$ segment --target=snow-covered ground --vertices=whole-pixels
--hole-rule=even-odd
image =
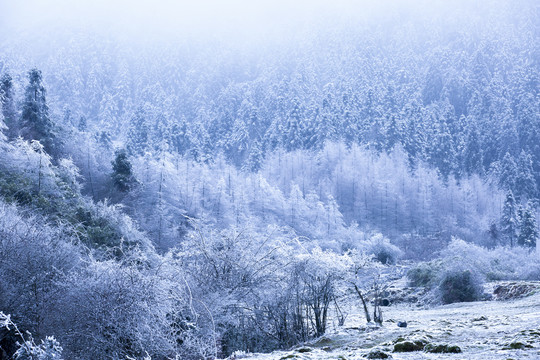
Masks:
[[[247,354],[236,357],[263,360],[276,359],[339,359],[344,360],[365,359],[368,353],[378,348],[395,359],[478,359],[482,360],[497,359],[540,359],[540,293],[531,296],[515,300],[463,303],[424,308],[409,304],[400,304],[384,308],[385,321],[382,327],[366,326],[360,307],[352,307],[351,312],[344,326],[330,331],[324,337],[289,351],[278,351],[268,354]],[[404,353],[393,352],[393,343],[400,337],[406,340],[422,339],[432,344],[458,345],[463,352],[455,354],[435,354],[419,351]],[[409,323],[407,328],[399,328],[395,322],[405,320]],[[514,347],[523,347],[523,349],[510,349],[512,343]]]

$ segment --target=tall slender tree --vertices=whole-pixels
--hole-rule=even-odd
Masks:
[[[517,165],[517,170],[515,182],[515,188],[516,198],[519,200],[524,200],[537,198],[537,186],[535,178],[533,172],[533,166],[532,162],[531,155],[522,150],[519,157]]]
[[[531,247],[532,248],[536,247],[539,236],[537,221],[533,211],[533,207],[532,204],[528,204],[526,208],[523,210],[521,218],[519,233],[517,240],[518,245],[523,246]]]
[[[501,221],[501,235],[510,246],[513,247],[517,238],[519,225],[518,218],[516,202],[514,197],[512,191],[508,191],[505,202],[503,207],[503,211]]]
[[[21,133],[24,139],[29,140],[38,140],[43,146],[46,152],[52,156],[56,156],[59,149],[58,140],[54,132],[53,124],[49,117],[49,110],[46,99],[46,90],[43,84],[41,71],[37,69],[31,69],[28,74],[29,83],[26,88],[24,101],[22,109],[21,126]]]
[[[127,192],[131,190],[136,181],[133,175],[131,162],[129,161],[127,153],[124,149],[120,149],[116,151],[114,160],[112,163],[113,171],[111,175],[113,183],[117,190],[121,192]]]
[[[17,118],[17,114],[15,105],[14,94],[13,82],[11,76],[6,72],[0,79],[0,98],[1,110],[3,117],[4,123],[7,127],[6,131],[6,135],[11,139],[15,138],[18,134],[19,128]]]

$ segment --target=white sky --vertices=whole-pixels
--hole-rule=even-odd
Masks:
[[[236,38],[240,35],[253,36],[264,34],[287,36],[292,32],[324,24],[348,21],[359,22],[369,21],[375,24],[379,18],[387,19],[396,16],[419,16],[425,19],[440,16],[455,16],[455,8],[464,7],[470,10],[477,4],[486,4],[496,0],[312,0],[197,0],[190,1],[176,0],[0,0],[0,37],[8,35],[12,31],[46,31],[54,27],[71,28],[85,26],[112,34],[135,36],[162,35],[182,36],[187,34],[195,37],[210,36],[232,36]]]
[[[321,17],[349,16],[353,13],[361,16],[382,8],[395,8],[405,1],[381,0],[377,1],[355,0],[313,0],[309,1],[303,0],[198,0],[189,1],[176,0],[0,0],[0,21],[11,27],[28,29],[34,27],[48,26],[52,24],[83,24],[88,23],[128,30],[175,31],[185,31],[190,29],[197,32],[219,31],[236,31],[240,29],[247,31],[259,31],[278,26],[300,24],[316,20]]]

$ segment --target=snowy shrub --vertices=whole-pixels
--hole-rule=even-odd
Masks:
[[[174,326],[182,319],[179,315],[188,301],[184,295],[181,283],[174,281],[172,277],[182,279],[181,271],[170,272],[168,264],[164,263],[155,268],[148,265],[144,257],[134,255],[129,261],[125,260],[121,263],[112,260],[106,261],[89,260],[87,267],[82,271],[73,274],[64,281],[64,295],[58,305],[62,310],[61,319],[71,323],[69,332],[58,334],[59,339],[65,346],[70,345],[66,352],[73,358],[80,357],[84,352],[84,357],[93,359],[142,358],[147,352],[155,357],[163,358],[176,352],[177,341],[181,342],[182,328]]]
[[[494,249],[487,249],[483,247],[465,242],[459,239],[453,239],[444,253],[443,262],[449,265],[458,262],[465,263],[482,275],[488,280],[540,280],[540,257],[538,253],[522,247],[516,247],[512,248],[504,247],[498,247]]]
[[[53,228],[45,224],[42,218],[36,217],[23,217],[14,205],[6,205],[0,201],[0,308],[16,317],[21,327],[34,333],[44,333],[53,334],[56,326],[55,311],[55,301],[57,297],[51,294],[58,294],[63,276],[80,267],[80,252],[65,235],[62,227]]]
[[[292,345],[289,338],[281,339],[277,336],[268,339],[268,334],[275,334],[280,327],[276,325],[283,311],[287,314],[292,307],[289,289],[289,282],[293,273],[291,245],[284,242],[281,228],[269,228],[268,234],[259,234],[248,228],[241,231],[235,228],[218,231],[201,227],[193,221],[194,230],[189,234],[175,255],[187,273],[186,281],[190,284],[193,297],[201,300],[193,305],[198,313],[197,325],[207,331],[199,333],[199,342],[206,341],[209,349],[215,344],[216,331],[221,334],[221,350],[227,355],[236,350],[253,351],[269,351],[284,345]],[[200,348],[204,348],[205,344],[200,343]]]
[[[62,360],[62,348],[55,338],[51,336],[42,341],[41,344],[37,345],[32,341],[26,341],[26,344],[21,346],[17,351],[14,356],[14,360]]]
[[[441,262],[431,261],[433,262],[421,263],[417,264],[407,272],[407,277],[409,281],[409,285],[415,287],[422,287],[420,286],[431,288],[439,277],[439,273],[441,269]]]
[[[482,298],[483,290],[482,281],[479,274],[470,269],[453,268],[443,272],[438,286],[438,290],[442,304],[449,304],[459,302],[467,302],[480,300]]]
[[[130,357],[142,358],[147,352],[154,357],[162,358],[183,352],[186,330],[181,327],[181,322],[188,317],[193,317],[189,309],[182,267],[171,258],[159,257],[148,248],[119,249],[122,253],[122,258],[112,257],[106,261],[99,261],[91,257],[77,245],[75,239],[68,237],[64,227],[54,228],[44,223],[43,217],[23,217],[14,205],[6,205],[0,201],[0,285],[0,309],[14,315],[22,330],[37,334],[52,334],[62,344],[66,358],[87,359],[114,359]],[[43,343],[19,351],[20,360],[33,354],[35,359],[50,359],[36,354],[48,354],[57,347],[52,339],[44,339]],[[194,353],[189,348],[186,353]]]
[[[11,316],[0,312],[0,329],[4,328],[9,332],[13,332],[14,336],[18,338],[17,344],[18,348],[13,355],[13,360],[62,360],[62,353],[63,349],[53,336],[48,336],[38,344],[35,343],[32,336],[28,331],[24,335],[19,329],[17,325],[11,320]]]
[[[326,331],[330,314],[334,312],[335,297],[339,297],[340,285],[352,266],[353,260],[347,253],[343,255],[301,242],[288,240],[290,234],[279,228],[270,228],[268,234],[257,233],[252,227],[240,231],[234,228],[218,231],[200,228],[194,223],[194,230],[176,253],[187,273],[187,281],[192,285],[191,290],[195,299],[204,299],[204,304],[196,303],[195,308],[204,305],[212,312],[212,318],[199,318],[198,325],[211,329],[213,323],[219,335],[222,355],[228,355],[237,350],[253,352],[270,351],[280,348],[288,347],[316,336],[320,336]],[[198,314],[210,313],[203,306]],[[208,334],[205,338],[211,340],[214,335]]]
[[[416,233],[408,233],[400,236],[395,239],[394,244],[400,248],[403,252],[402,258],[406,259],[427,261],[433,259],[446,247],[450,240],[448,235],[445,231],[440,233],[434,233],[427,235],[423,235]]]
[[[402,251],[396,246],[390,243],[389,239],[378,233],[374,235],[366,242],[365,247],[365,252],[369,254],[373,254],[376,260],[384,264],[393,264],[402,256]]]

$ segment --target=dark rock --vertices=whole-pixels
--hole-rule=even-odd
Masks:
[[[407,326],[407,322],[405,321],[399,321],[397,324],[398,327],[406,328]]]
[[[424,343],[421,341],[402,341],[404,342],[399,342],[394,345],[394,352],[409,352],[420,351],[424,349]]]
[[[461,353],[461,350],[459,346],[442,344],[434,345],[436,344],[428,344],[424,346],[424,351],[431,353]]]
[[[493,294],[496,300],[507,300],[521,298],[531,295],[539,290],[540,288],[539,284],[536,282],[530,282],[526,283],[522,282],[511,282],[499,284],[494,290]]]
[[[520,349],[522,350],[527,349],[533,348],[534,347],[528,344],[525,344],[521,342],[516,341],[516,342],[509,343],[508,345],[503,348],[503,350]]]
[[[485,316],[482,316],[472,319],[473,322],[484,321],[488,320],[489,319]]]
[[[390,303],[389,299],[382,299],[381,302],[381,306],[385,306],[385,307],[390,305]]]
[[[333,340],[325,336],[324,336],[320,338],[312,345],[320,347],[326,346],[329,346],[333,344]]]
[[[312,350],[311,348],[307,347],[302,347],[295,350],[300,353],[304,353],[311,352]]]
[[[290,354],[291,355],[287,355],[280,358],[280,360],[292,359],[297,357],[296,355]]]
[[[392,358],[392,356],[380,350],[372,350],[367,356],[368,359],[387,359]]]

